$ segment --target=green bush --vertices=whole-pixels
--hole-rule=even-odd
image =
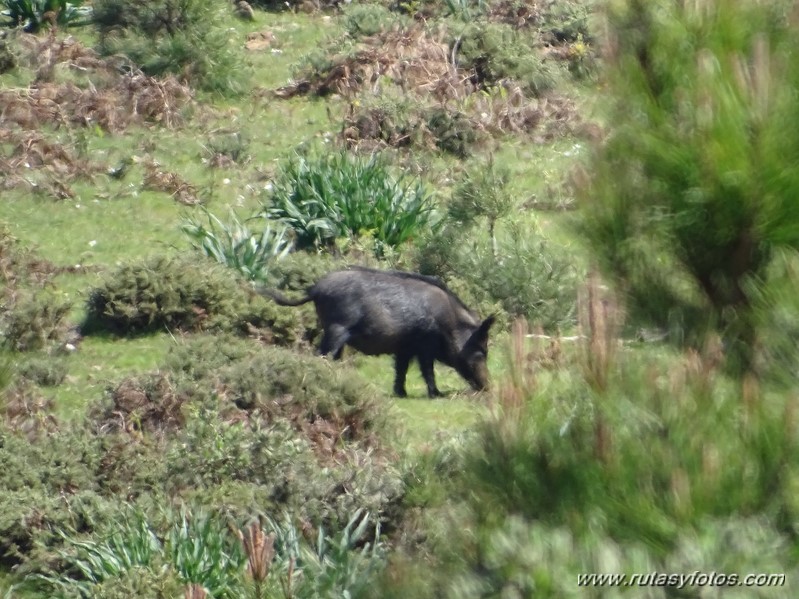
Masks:
[[[514,80],[528,93],[538,96],[551,89],[555,84],[555,76],[550,66],[540,58],[536,51],[522,40],[517,32],[507,25],[488,22],[474,22],[464,27],[458,34],[452,43],[458,67],[472,70],[472,80],[476,85],[487,88],[507,78]]]
[[[235,320],[240,292],[235,278],[224,269],[186,259],[159,257],[147,261],[124,265],[110,275],[102,285],[90,292],[87,307],[87,318],[84,328],[90,331],[94,329],[109,330],[118,333],[138,333],[169,328],[195,330],[209,327],[211,319]]]
[[[471,153],[471,147],[476,143],[478,136],[474,123],[463,113],[447,111],[444,107],[430,110],[425,116],[426,125],[433,137],[438,148],[460,158],[467,158]]]
[[[547,42],[576,42],[580,40],[592,40],[592,32],[589,27],[591,15],[594,8],[595,0],[572,0],[570,1],[552,1],[545,3],[537,29]]]
[[[48,355],[44,356],[32,356],[22,361],[16,365],[16,372],[21,378],[26,379],[40,386],[57,386],[61,384],[66,377],[68,370],[68,366],[66,360],[63,356],[57,356]]]
[[[226,420],[217,413],[210,410],[195,409],[167,454],[167,474],[171,490],[190,488],[210,488],[230,482],[246,482],[255,483],[271,489],[272,501],[276,498],[286,498],[287,487],[286,476],[290,473],[309,472],[314,459],[308,444],[303,442],[283,421],[270,426],[263,424],[257,419],[250,421],[246,419]]]
[[[550,331],[574,325],[577,294],[577,274],[571,261],[550,242],[533,231],[523,229],[516,225],[510,225],[494,244],[491,240],[483,240],[456,224],[450,223],[435,234],[422,239],[417,247],[416,263],[420,272],[441,277],[467,301],[471,300],[471,305],[490,310],[494,304],[499,304],[506,313],[513,317],[524,317]]]
[[[300,251],[291,253],[275,265],[270,271],[271,284],[277,289],[304,292],[326,274],[346,266],[344,261],[326,254],[318,254]]]
[[[270,341],[281,344],[293,344],[303,339],[305,332],[299,313],[280,309],[244,287],[232,272],[221,266],[184,257],[158,257],[147,260],[124,265],[108,276],[103,284],[90,292],[87,304],[87,315],[82,326],[85,333],[108,331],[118,334],[139,334],[167,328],[190,331],[206,330],[248,333],[252,328],[263,329],[262,335]]]
[[[429,582],[426,586],[401,584],[403,561],[393,562],[379,596],[403,596],[404,587],[416,597],[571,596],[579,573],[628,574],[654,572],[764,572],[786,574],[789,586],[798,572],[793,555],[796,549],[797,424],[795,399],[758,387],[752,377],[739,382],[723,377],[712,355],[670,355],[661,347],[617,352],[610,332],[601,333],[595,320],[583,347],[577,349],[583,373],[561,371],[551,378],[531,369],[523,330],[515,331],[509,377],[499,385],[496,405],[457,451],[453,465],[426,471],[441,461],[414,470],[432,479],[434,487],[444,487],[449,503],[422,493],[431,483],[413,490],[413,499],[427,501],[428,511],[416,525],[426,534],[423,546],[405,545],[410,560],[426,564],[416,576]],[[781,597],[785,586],[728,589],[730,596]],[[602,597],[626,597],[630,589],[599,589]],[[670,597],[668,588],[651,586],[649,597]],[[597,384],[596,369],[604,371],[603,384]],[[683,589],[685,593],[699,592],[699,585]],[[602,303],[596,299],[595,318]]]
[[[203,90],[226,95],[239,93],[244,90],[249,73],[242,67],[245,63],[229,41],[229,32],[219,25],[221,5],[203,0],[146,0],[134,3],[123,0],[94,0],[94,20],[100,37],[98,49],[101,54],[107,56],[122,54],[128,57],[145,73],[152,76],[172,74]]]
[[[386,31],[394,27],[401,27],[407,24],[405,18],[395,12],[390,11],[387,7],[377,3],[358,4],[354,3],[346,5],[343,9],[344,27],[348,34],[353,37],[370,36]]]
[[[354,238],[368,233],[375,241],[375,254],[380,255],[385,247],[394,248],[424,231],[430,221],[432,210],[431,198],[421,181],[407,176],[394,177],[385,163],[376,154],[366,159],[342,152],[322,154],[306,152],[296,154],[281,165],[264,211],[269,218],[279,220],[295,230],[298,248],[319,247],[331,247],[337,238]]]
[[[113,504],[101,496],[95,486],[94,474],[100,460],[94,441],[83,431],[65,431],[54,429],[47,434],[30,437],[12,432],[0,421],[0,461],[3,465],[0,474],[0,564],[24,564],[32,554],[41,554],[43,560],[53,559],[50,549],[62,543],[57,531],[93,530],[107,520]]]
[[[221,165],[233,163],[244,164],[248,162],[252,157],[248,154],[248,149],[250,145],[250,135],[239,131],[223,132],[210,135],[205,146],[210,164],[215,165]]]
[[[18,351],[30,351],[42,349],[61,340],[67,329],[66,319],[72,307],[71,302],[59,298],[51,293],[45,292],[32,293],[26,292],[21,294],[9,305],[0,308],[0,325],[9,348]]]

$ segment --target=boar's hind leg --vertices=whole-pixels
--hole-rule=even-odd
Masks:
[[[333,354],[334,359],[339,360],[342,356],[343,349],[349,338],[349,333],[346,327],[339,325],[332,325],[325,328],[319,351],[321,355]]]
[[[395,356],[395,371],[394,394],[399,397],[407,397],[405,386],[406,375],[413,354],[405,353],[397,353]]]
[[[423,352],[418,355],[419,365],[428,390],[428,395],[430,398],[439,397],[443,395],[438,389],[435,381],[434,364],[435,358],[430,352]]]

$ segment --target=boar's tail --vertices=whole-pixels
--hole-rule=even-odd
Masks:
[[[274,300],[278,305],[285,306],[298,306],[312,301],[312,297],[309,295],[299,299],[291,299],[274,290],[262,288],[257,291],[262,295],[266,296]]]

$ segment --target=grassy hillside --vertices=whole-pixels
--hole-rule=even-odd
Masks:
[[[0,329],[5,337],[0,373],[0,595],[8,597],[613,597],[722,596],[711,587],[666,585],[633,588],[578,584],[580,573],[694,572],[776,575],[764,585],[724,587],[725,596],[786,597],[797,583],[797,439],[792,360],[795,256],[775,251],[764,301],[776,317],[761,317],[757,369],[741,374],[725,367],[725,329],[692,337],[635,311],[632,279],[597,278],[603,258],[585,214],[605,216],[593,199],[613,197],[586,164],[602,152],[620,110],[600,49],[614,48],[600,4],[591,0],[254,3],[92,0],[91,9],[52,27],[41,14],[0,37]],[[252,292],[256,284],[295,294],[328,271],[350,265],[396,268],[437,276],[482,316],[497,315],[488,360],[492,389],[474,394],[452,368],[436,365],[443,398],[429,399],[417,365],[410,366],[407,399],[392,397],[393,359],[347,352],[341,363],[314,356],[320,335],[312,307],[281,308]],[[622,250],[671,267],[671,256],[638,240]],[[787,27],[785,3],[774,1],[762,27]],[[670,38],[639,34],[668,56]],[[682,273],[672,286],[694,299]],[[633,160],[625,175],[635,184],[642,176]],[[645,26],[627,23],[630,45]],[[631,119],[645,112],[630,94]]]

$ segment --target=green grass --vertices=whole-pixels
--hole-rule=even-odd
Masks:
[[[175,341],[167,333],[135,338],[87,337],[82,340],[77,351],[68,359],[68,374],[64,383],[57,387],[41,389],[44,395],[54,400],[58,416],[67,419],[80,418],[85,411],[87,404],[101,399],[108,388],[113,386],[127,376],[157,370]]]

